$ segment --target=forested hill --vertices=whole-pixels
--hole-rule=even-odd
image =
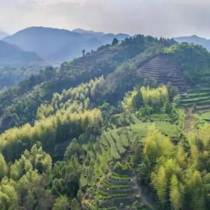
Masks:
[[[158,39],[148,36],[139,35],[119,42],[115,39],[111,45],[103,46],[96,51],[69,62],[64,63],[58,68],[49,67],[37,75],[33,76],[14,87],[5,89],[0,92],[0,209],[5,210],[9,209],[98,210],[116,210],[120,209],[143,210],[186,210],[206,210],[210,208],[209,190],[210,180],[209,154],[210,144],[209,134],[210,130],[210,54],[201,46],[189,44],[177,44],[174,40]]]
[[[138,37],[126,39],[119,45],[101,47],[97,51],[80,58],[74,60],[70,62],[63,63],[60,68],[48,68],[36,76],[31,76],[28,80],[21,82],[18,86],[4,90],[0,95],[1,104],[0,105],[0,127],[2,131],[12,126],[19,126],[27,122],[33,122],[38,106],[46,101],[49,101],[52,97],[54,92],[60,92],[65,89],[79,85],[81,82],[85,82],[100,76],[106,77],[117,69],[117,73],[122,68],[126,68],[126,62],[131,60],[151,47],[157,48],[157,50],[153,50],[146,55],[142,54],[143,58],[140,57],[140,63],[148,59],[148,56],[155,56],[156,51],[163,46],[157,39],[150,37],[136,36]],[[167,46],[169,44],[165,41]],[[131,84],[130,88],[132,88]]]

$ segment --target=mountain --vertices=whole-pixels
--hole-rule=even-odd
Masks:
[[[3,41],[0,41],[0,67],[21,67],[38,66],[42,66],[47,65],[47,63],[35,53],[25,51],[20,48],[16,46]]]
[[[5,33],[1,31],[0,31],[0,40],[8,36],[9,35]]]
[[[5,37],[4,41],[17,46],[21,48],[26,51],[35,52],[43,58],[49,61],[54,64],[59,64],[65,61],[76,57],[81,56],[83,48],[88,52],[92,50],[96,50],[100,46],[104,44],[110,44],[114,38],[119,36],[114,34],[108,35],[101,33],[87,31],[80,29],[73,31],[64,30],[51,28],[39,27],[30,27],[18,32],[11,36]],[[120,39],[123,39],[124,37],[128,37],[128,35],[126,36],[119,35]]]
[[[93,38],[93,37],[98,39],[101,43],[106,44],[111,44],[111,43],[115,37],[116,38],[120,40],[120,41],[125,39],[126,38],[130,37],[130,35],[126,34],[118,34],[108,33],[108,34],[101,32],[97,32],[88,30],[80,29],[77,29],[73,30],[73,31],[83,35],[84,36],[88,38]]]
[[[80,34],[94,36],[98,36],[99,37],[104,35],[106,33],[101,32],[97,32],[89,30],[86,30],[78,28],[79,29],[75,29],[72,31]]]
[[[209,52],[210,50],[210,40],[194,35],[190,36],[187,36],[174,38],[174,40],[178,42],[179,43],[185,42],[190,43],[197,44],[202,46],[208,50]]]
[[[140,35],[126,39],[116,45],[106,45],[91,53],[63,64],[59,67],[48,67],[43,71],[23,81],[16,86],[0,91],[0,129],[4,133],[0,133],[0,209],[42,209],[103,210],[132,209],[145,210],[162,209],[169,210],[173,209],[208,210],[210,205],[209,193],[210,177],[210,66],[210,53],[201,46],[184,43],[178,44],[173,40],[148,36]]]
[[[33,83],[30,79],[24,81],[14,88],[13,93],[15,94],[10,94],[10,98],[0,95],[0,101],[3,103],[0,106],[0,130],[6,129],[11,123],[14,125],[20,125],[25,122],[34,120],[35,113],[40,103],[49,100],[52,96],[54,92],[60,92],[63,90],[87,81],[96,77],[107,76],[117,68],[121,63],[128,61],[146,50],[146,48],[156,43],[158,43],[157,40],[149,37],[138,36],[134,38],[130,38],[119,45],[115,46],[108,46],[101,48],[89,55],[76,59],[69,63],[63,63],[59,69],[53,68],[48,68],[40,74],[33,78]],[[111,89],[109,92],[109,98],[116,98],[115,94],[118,92],[118,96],[116,97],[122,97],[125,88],[116,89],[115,82],[112,82]],[[13,119],[12,113],[15,112],[16,108],[20,110],[17,119]],[[121,78],[120,74],[115,77],[117,78]],[[130,81],[125,77],[125,78],[128,83]],[[136,79],[135,75],[133,75],[133,79]],[[124,75],[126,76],[126,67]],[[27,105],[27,109],[23,108]],[[30,112],[26,111],[30,108]],[[13,105],[9,106],[12,102]],[[156,52],[154,49],[154,55]],[[114,74],[112,78],[115,78]],[[19,108],[21,106],[21,111]],[[120,91],[122,94],[119,94]]]

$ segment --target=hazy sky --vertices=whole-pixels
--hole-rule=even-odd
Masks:
[[[13,33],[21,29],[31,26],[45,26],[69,29],[79,28],[90,29],[98,31],[135,34],[139,33],[152,35],[169,37],[183,35],[190,35],[195,34],[209,38],[210,38],[210,0],[0,0],[0,29],[9,33]]]

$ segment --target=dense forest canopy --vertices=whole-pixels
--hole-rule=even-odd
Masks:
[[[0,209],[5,210],[23,209],[48,210],[115,210],[120,209],[143,210],[149,209],[172,210],[206,210],[210,208],[210,165],[209,161],[210,133],[210,89],[209,84],[210,66],[210,54],[200,46],[188,44],[178,44],[174,41],[162,38],[158,39],[148,36],[139,35],[134,37],[128,38],[121,42],[114,40],[111,45],[103,46],[96,51],[69,62],[65,62],[58,68],[49,67],[14,86],[0,91]],[[159,66],[172,69],[169,75],[162,75]],[[150,74],[142,73],[142,69],[151,69]],[[171,85],[170,81],[177,82],[178,86]],[[166,78],[169,83],[161,83]],[[186,89],[180,89],[181,85],[185,85]]]

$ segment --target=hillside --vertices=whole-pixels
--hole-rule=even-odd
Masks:
[[[91,34],[83,30],[82,33],[77,33],[77,31],[71,31],[51,28],[39,27],[30,27],[18,32],[11,36],[5,37],[4,41],[17,46],[27,51],[35,52],[36,53],[53,64],[59,64],[67,60],[82,56],[82,50],[85,49],[87,53],[92,50],[96,50],[100,46],[104,44],[110,44],[114,38],[119,36],[114,34],[108,35],[102,33],[101,32],[102,36],[97,36],[98,33],[92,32]],[[126,36],[120,36],[120,38],[124,38]]]
[[[186,210],[208,210],[210,205],[209,194],[210,173],[209,162],[210,137],[210,109],[209,105],[210,97],[210,55],[206,49],[194,44],[179,44],[171,40],[148,36],[138,35],[124,40],[120,43],[101,47],[96,51],[65,63],[56,68],[49,67],[39,73],[23,81],[14,87],[5,89],[0,92],[0,196],[0,209],[8,209],[99,210]]]
[[[32,74],[35,75],[39,74],[41,70],[45,69],[45,67],[39,66],[36,67],[34,66],[30,67],[0,67],[0,89],[1,89],[14,86],[19,84],[20,82],[29,78]]]
[[[26,122],[31,121],[34,119],[38,106],[45,101],[50,100],[54,92],[60,92],[65,89],[75,86],[79,84],[103,75],[106,77],[123,63],[133,58],[139,54],[145,51],[148,47],[158,43],[158,40],[151,37],[138,36],[133,39],[131,38],[123,42],[121,45],[115,46],[102,47],[97,51],[87,56],[76,59],[68,63],[63,63],[59,69],[55,68],[48,68],[40,74],[32,77],[28,80],[24,81],[17,86],[0,94],[1,105],[0,106],[0,130],[4,130],[11,126],[20,125]],[[142,60],[141,62],[148,58],[144,56]]]
[[[21,67],[40,66],[45,66],[48,64],[42,59],[35,53],[25,51],[16,46],[9,44],[3,41],[0,41],[0,67]]]
[[[185,42],[191,44],[193,43],[194,44],[200,45],[207,49],[209,52],[210,50],[210,40],[194,35],[190,36],[180,37],[177,37],[173,39],[179,43],[181,43]]]

